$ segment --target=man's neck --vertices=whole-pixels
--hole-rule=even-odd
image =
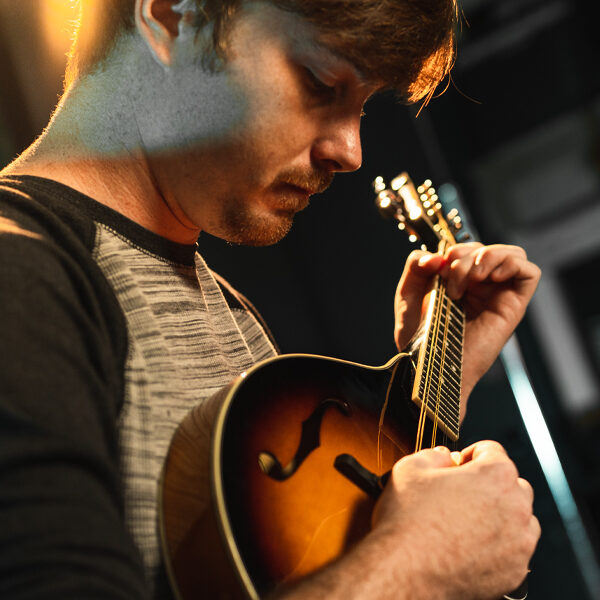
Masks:
[[[146,228],[171,240],[183,243],[194,243],[200,230],[187,222],[184,215],[175,215],[166,201],[152,171],[137,124],[136,109],[130,99],[130,93],[143,93],[143,90],[132,90],[128,69],[122,67],[123,63],[116,62],[80,79],[65,92],[46,130],[22,155],[2,171],[3,175],[29,174],[48,178],[66,185],[117,211]],[[121,51],[133,51],[130,47]]]

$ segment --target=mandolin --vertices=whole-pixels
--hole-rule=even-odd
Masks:
[[[463,338],[465,319],[461,306],[447,296],[444,283],[438,276],[431,290],[423,325],[408,351],[398,354],[382,366],[372,367],[337,359],[301,354],[283,355],[261,362],[239,376],[230,386],[191,411],[176,432],[167,457],[160,486],[161,537],[166,566],[175,595],[182,600],[260,598],[315,571],[344,554],[369,531],[372,510],[394,463],[409,453],[437,445],[454,445],[459,437],[459,410]],[[456,212],[446,216],[429,181],[416,189],[406,174],[401,174],[387,188],[380,177],[375,182],[378,208],[429,250],[444,253],[455,241],[462,224]],[[510,595],[511,599],[527,597],[525,589]]]

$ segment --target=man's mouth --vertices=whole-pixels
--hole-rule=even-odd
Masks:
[[[276,188],[278,192],[277,207],[278,211],[289,213],[295,213],[300,211],[308,206],[310,196],[313,192],[311,188],[307,188],[288,183],[281,183]]]
[[[280,174],[275,181],[275,185],[279,184],[283,184],[300,191],[309,196],[325,191],[329,187],[332,182],[334,177],[334,173],[327,171],[312,169],[314,170],[305,170],[297,168],[292,168]]]

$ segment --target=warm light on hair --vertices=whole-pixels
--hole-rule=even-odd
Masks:
[[[458,18],[456,0],[268,0],[275,6],[300,15],[319,30],[322,43],[349,61],[371,82],[396,90],[403,100],[410,102],[431,98],[437,86],[448,74],[453,64],[455,49],[454,29]],[[80,26],[71,52],[65,81],[66,85],[97,67],[110,53],[119,35],[134,28],[134,0],[80,0],[82,13]],[[202,18],[199,27],[209,23],[213,26],[212,48],[206,51],[221,57],[226,56],[228,29],[244,0],[196,0],[200,5]]]

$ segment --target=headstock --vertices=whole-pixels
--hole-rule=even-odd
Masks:
[[[423,184],[416,188],[407,173],[403,172],[392,180],[388,188],[382,177],[377,177],[373,183],[376,194],[376,204],[383,217],[395,219],[398,223],[398,228],[407,232],[410,242],[421,242],[422,248],[436,253],[441,246],[446,247],[458,243],[457,238],[462,228],[462,222],[457,209],[453,209],[444,217],[442,210],[442,205],[430,180],[426,180]]]

